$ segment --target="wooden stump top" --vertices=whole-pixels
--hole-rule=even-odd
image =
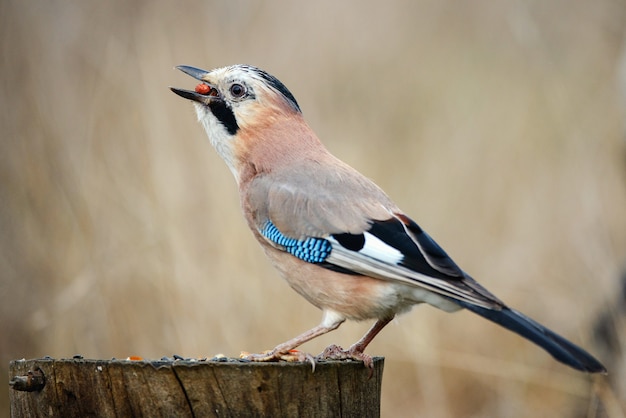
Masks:
[[[236,359],[225,359],[206,361],[176,360],[172,361],[143,361],[68,359],[40,359],[12,361],[9,366],[11,417],[170,417],[228,417],[251,416],[284,417],[295,416],[354,417],[379,417],[381,388],[384,358],[374,358],[373,373],[360,362],[348,361],[320,361],[313,372],[310,364],[281,362],[265,363],[246,362]]]

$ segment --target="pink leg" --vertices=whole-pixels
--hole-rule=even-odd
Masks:
[[[311,363],[314,371],[315,367],[314,358],[309,354],[298,351],[294,352],[296,347],[315,338],[338,328],[345,319],[339,318],[328,320],[326,315],[321,324],[311,329],[296,337],[278,345],[272,350],[263,353],[253,354],[242,352],[241,357],[250,361],[263,362],[280,360],[295,361],[307,361]]]

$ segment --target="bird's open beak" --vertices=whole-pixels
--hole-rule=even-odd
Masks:
[[[212,100],[220,97],[218,90],[204,79],[210,72],[190,66],[181,65],[176,67],[178,69],[202,82],[196,86],[195,91],[193,91],[171,87],[169,88],[176,94],[186,99],[194,101],[207,105]]]

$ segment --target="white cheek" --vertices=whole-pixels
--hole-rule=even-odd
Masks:
[[[207,107],[201,104],[194,103],[194,105],[198,119],[202,125],[212,145],[220,156],[221,156],[237,180],[239,181],[234,146],[235,137],[229,134],[226,129],[212,113]]]

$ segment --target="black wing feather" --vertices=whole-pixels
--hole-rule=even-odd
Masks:
[[[421,274],[445,280],[461,280],[465,277],[463,272],[439,245],[413,221],[403,216],[406,219],[394,218],[384,221],[374,221],[368,232],[402,253],[404,257],[400,264],[405,267]]]

